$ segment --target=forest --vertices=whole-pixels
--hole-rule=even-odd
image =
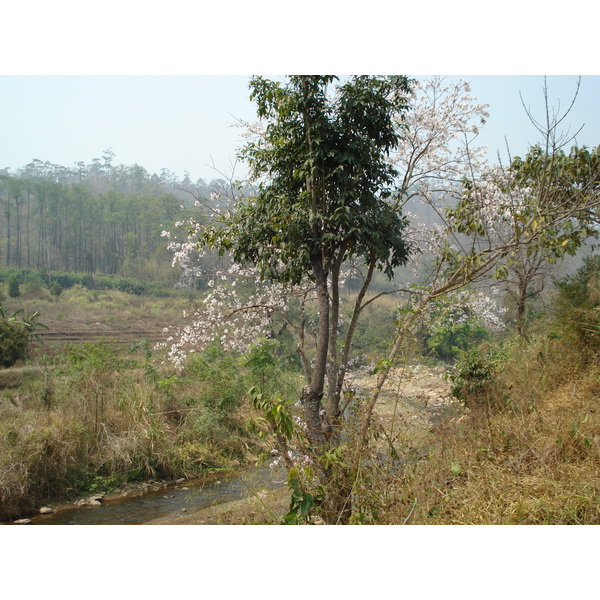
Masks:
[[[566,114],[546,106],[547,123],[534,123],[540,138],[523,156],[511,156],[507,165],[489,164],[476,139],[489,114],[464,82],[452,85],[437,76],[420,82],[403,76],[377,77],[290,76],[284,84],[255,76],[249,85],[261,124],[246,124],[249,139],[239,155],[250,167],[249,181],[177,179],[167,170],[151,175],[141,166],[113,165],[114,153],[71,168],[35,161],[14,172],[0,170],[0,302],[2,330],[0,384],[0,520],[37,520],[39,511],[86,495],[94,502],[160,481],[167,487],[204,484],[259,464],[286,470],[283,489],[251,489],[244,501],[172,518],[169,522],[324,524],[592,524],[600,523],[599,435],[600,265],[596,248],[600,218],[600,147],[581,147],[561,127]]]
[[[80,161],[72,168],[35,160],[13,173],[8,169],[0,170],[0,197],[2,216],[0,223],[0,266],[77,273],[104,273],[144,279],[159,278],[157,274],[144,274],[145,267],[153,262],[164,266],[170,262],[161,235],[162,230],[171,229],[176,221],[183,219],[193,200],[191,193],[207,197],[212,193],[220,193],[227,184],[222,178],[207,183],[202,180],[192,182],[187,175],[180,182],[168,169],[152,175],[139,165],[113,165],[114,153],[106,149],[101,159],[95,158],[89,166]]]

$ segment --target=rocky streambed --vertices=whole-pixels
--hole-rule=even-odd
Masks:
[[[419,433],[431,432],[431,428],[446,418],[458,416],[463,409],[461,404],[450,395],[450,384],[446,378],[447,368],[443,366],[431,367],[420,365],[410,365],[393,369],[381,393],[375,408],[376,419],[392,434],[404,431],[414,439],[419,437]],[[364,377],[356,380],[354,384],[359,385],[365,395],[369,395],[375,385],[374,377]]]

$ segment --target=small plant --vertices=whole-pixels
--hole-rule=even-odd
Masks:
[[[267,381],[272,380],[281,370],[280,365],[280,361],[276,353],[279,343],[275,340],[271,340],[263,338],[252,344],[250,351],[244,359],[243,364],[250,369],[251,376],[254,383],[260,385],[261,389],[265,390],[267,386]]]
[[[12,322],[1,318],[0,323],[0,367],[11,367],[19,360],[26,358],[26,351],[29,335],[27,331],[23,325],[17,322]]]
[[[18,279],[16,275],[12,275],[7,279],[8,290],[8,294],[11,298],[15,298],[20,296],[20,284]]]
[[[300,474],[297,468],[292,468],[288,475],[288,484],[291,490],[291,495],[289,508],[282,520],[282,524],[287,525],[308,524],[312,524],[312,519],[319,506],[323,501],[325,497],[325,492],[322,486],[317,486],[312,493],[306,489],[301,480]]]
[[[500,358],[491,351],[487,352],[477,349],[472,349],[462,353],[454,370],[448,377],[452,383],[451,392],[453,396],[467,405],[472,404],[482,404],[489,400],[489,392],[496,379],[496,373],[500,363]]]

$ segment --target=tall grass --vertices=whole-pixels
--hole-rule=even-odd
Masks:
[[[59,355],[42,363],[38,376],[25,378],[19,386],[4,389],[0,398],[0,520],[22,516],[52,498],[112,489],[131,481],[161,478],[196,477],[213,468],[235,468],[244,464],[260,451],[258,443],[245,429],[249,411],[244,402],[245,390],[258,381],[255,374],[238,358],[213,352],[201,356],[204,371],[191,363],[189,370],[179,373],[158,363],[147,344],[135,344],[127,352],[113,344],[102,342],[66,346]]]

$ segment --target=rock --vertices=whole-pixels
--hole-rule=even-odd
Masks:
[[[40,514],[50,514],[54,512],[54,511],[52,508],[48,507],[41,507],[39,511]]]
[[[100,506],[103,500],[104,494],[98,494],[90,497],[86,499],[81,499],[76,502],[76,505],[80,507],[88,505],[91,506]]]
[[[187,487],[181,487],[180,490],[183,491],[187,491],[190,489]]]
[[[178,485],[184,482],[185,480],[185,478],[180,478],[176,480],[175,483],[176,484]]]
[[[188,509],[187,508],[183,508],[182,507],[181,512],[188,512]]]
[[[20,519],[13,521],[13,523],[19,525],[23,524],[27,524],[31,523],[31,519],[25,518],[21,519]]]

